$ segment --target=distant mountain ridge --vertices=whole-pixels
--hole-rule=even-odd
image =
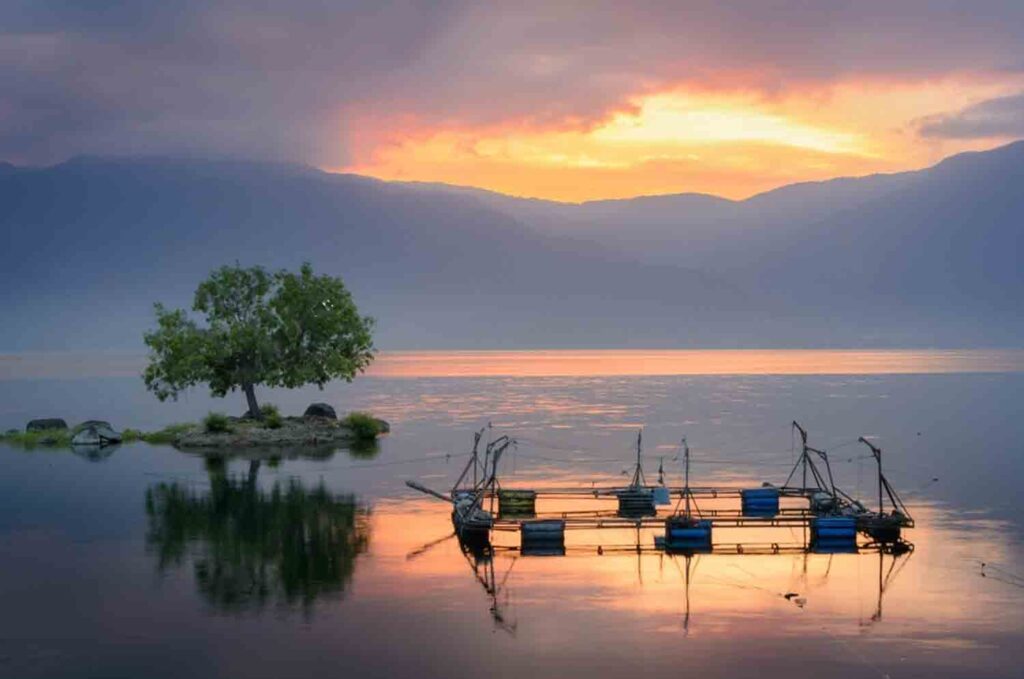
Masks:
[[[390,348],[518,347],[1022,345],[1024,324],[1019,303],[1024,286],[1020,255],[1024,217],[1024,141],[987,152],[958,155],[922,171],[790,185],[739,202],[695,193],[571,204],[511,197],[483,190],[442,185],[392,182],[280,163],[154,158],[79,158],[44,169],[0,165],[0,228],[8,244],[0,258],[0,306],[7,321],[0,331],[0,350],[138,347],[154,301],[187,306],[194,284],[213,267],[231,262],[293,267],[302,261],[343,276],[365,308],[380,318],[379,344]]]

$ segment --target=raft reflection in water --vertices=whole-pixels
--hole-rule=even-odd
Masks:
[[[376,510],[374,551],[382,568],[366,572],[360,592],[413,592],[442,607],[458,592],[475,592],[480,614],[490,613],[495,630],[515,630],[516,638],[542,638],[556,622],[562,631],[584,623],[620,626],[632,635],[698,633],[704,639],[744,636],[763,641],[819,634],[825,625],[831,638],[892,641],[892,634],[902,634],[906,644],[965,644],[1020,628],[1021,618],[1007,587],[980,576],[977,556],[1011,570],[1015,551],[999,537],[1005,536],[1000,523],[958,525],[945,510],[932,506],[914,506],[919,519],[912,550],[907,542],[890,546],[870,545],[861,538],[858,553],[821,554],[807,548],[806,535],[792,528],[723,530],[714,551],[702,554],[669,554],[654,547],[658,529],[582,529],[565,532],[565,556],[523,556],[518,532],[494,531],[490,543],[460,544],[452,529],[450,517],[439,502],[424,498],[388,504]],[[437,596],[424,594],[427,581]],[[779,545],[777,553],[764,539]]]
[[[147,547],[155,553],[160,572],[192,562],[197,590],[213,607],[225,612],[259,611],[268,605],[300,607],[308,614],[319,597],[342,597],[354,574],[356,558],[368,549],[370,534],[369,510],[359,505],[352,495],[333,495],[322,485],[309,489],[296,478],[263,491],[257,483],[258,461],[251,464],[248,477],[231,477],[215,461],[208,465],[210,488],[199,492],[178,482],[153,484],[146,492],[146,510],[148,521]]]
[[[640,586],[644,584],[643,561],[656,558],[659,582],[664,583],[665,569],[677,571],[683,588],[682,628],[689,631],[691,615],[691,583],[702,560],[710,561],[710,572],[702,579],[718,585],[786,601],[801,609],[807,604],[807,586],[817,590],[827,579],[833,568],[833,554],[826,554],[820,582],[812,586],[807,581],[808,558],[813,555],[820,566],[822,557],[809,547],[792,545],[782,549],[749,549],[716,554],[710,551],[670,552],[643,544],[653,536],[646,529],[634,532],[635,542],[582,547],[559,552],[564,555],[604,560],[611,559],[622,568],[621,558],[635,558],[635,575]],[[416,560],[449,540],[456,542],[475,578],[479,582],[490,601],[489,609],[495,628],[514,635],[519,622],[508,611],[511,591],[514,587],[512,572],[518,559],[537,555],[525,549],[509,545],[494,545],[489,540],[461,539],[453,532],[445,536],[428,542],[406,554],[406,561]],[[907,541],[889,544],[870,543],[861,547],[859,556],[876,559],[877,583],[874,610],[867,625],[882,621],[884,593],[907,565],[915,546]],[[746,560],[754,559],[754,569],[764,571],[765,559],[781,559],[790,563],[798,555],[802,555],[803,577],[794,579],[790,573],[790,584],[800,590],[772,588],[778,583],[758,582],[750,570],[740,565]],[[592,572],[577,557],[569,567]],[[630,531],[615,531],[624,536]],[[599,531],[587,531],[596,536]],[[625,556],[635,551],[635,557]]]

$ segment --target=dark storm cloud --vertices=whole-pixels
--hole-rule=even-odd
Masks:
[[[624,105],[629,96],[683,81],[708,87],[741,86],[771,92],[807,83],[862,76],[916,78],[947,73],[1012,70],[1024,61],[1024,4],[1013,2],[859,2],[829,6],[821,2],[591,3],[330,2],[325,0],[282,2],[60,2],[32,0],[0,5],[0,157],[23,162],[50,162],[78,153],[165,153],[267,157],[327,164],[345,163],[349,115],[372,119],[404,115],[429,126],[513,122],[540,125],[590,121]]]
[[[1024,92],[1014,95],[996,98],[981,102],[954,113],[926,117],[919,122],[920,133],[926,137],[954,139],[1003,138],[1015,138],[1024,137]]]
[[[186,2],[182,3],[102,3],[95,5],[83,3],[30,3],[0,10],[0,157],[44,162],[83,152],[212,154],[316,160],[340,153],[341,109],[375,87],[375,80],[410,63],[446,15],[443,3],[420,9],[409,4],[381,9],[314,2],[283,4]]]

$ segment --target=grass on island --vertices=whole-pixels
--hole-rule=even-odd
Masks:
[[[28,448],[33,448],[38,446],[53,447],[69,447],[73,436],[72,430],[66,429],[50,429],[52,430],[30,431],[31,432],[13,430],[0,434],[0,440]]]
[[[357,440],[368,441],[376,439],[382,432],[382,428],[380,422],[374,417],[368,413],[355,411],[349,414],[341,420],[341,424],[349,428],[355,436]]]
[[[195,425],[187,423],[177,423],[166,426],[162,429],[152,432],[145,432],[134,429],[125,429],[122,433],[122,442],[128,442],[141,441],[153,444],[166,444],[173,443],[175,439],[183,433],[195,427]]]
[[[232,431],[231,421],[228,416],[217,412],[209,412],[202,422],[204,430],[209,433],[226,433]]]
[[[235,419],[218,412],[211,412],[202,420],[202,427],[206,433],[232,433],[239,427],[244,428],[260,427],[268,429],[280,429],[284,423],[284,419],[276,405],[272,404],[267,404],[260,407],[262,419]]]
[[[42,447],[59,448],[69,448],[75,429],[27,431],[10,430],[0,434],[0,441],[28,448]],[[167,444],[171,443],[184,432],[195,427],[195,425],[185,423],[173,424],[156,431],[148,432],[129,428],[122,431],[122,442],[127,443],[141,441],[153,444]]]
[[[278,407],[273,404],[264,404],[260,409],[263,416],[263,427],[270,429],[280,429],[283,425],[283,418]]]

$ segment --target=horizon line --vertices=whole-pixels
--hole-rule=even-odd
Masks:
[[[333,177],[352,177],[384,184],[436,190],[452,189],[469,192],[477,192],[517,200],[530,201],[567,206],[583,206],[588,204],[626,202],[637,200],[691,196],[709,198],[737,205],[790,187],[820,185],[838,181],[867,179],[877,177],[890,177],[928,171],[954,159],[997,152],[1018,145],[1024,145],[1024,136],[985,150],[957,152],[928,165],[894,172],[876,172],[859,175],[838,175],[829,178],[783,183],[768,189],[756,192],[741,198],[732,198],[702,191],[680,191],[660,193],[642,193],[626,197],[610,198],[597,198],[580,201],[561,200],[532,195],[508,193],[485,187],[469,184],[455,184],[442,181],[387,179],[376,176],[282,159],[184,154],[77,154],[53,163],[42,165],[22,165],[6,160],[0,160],[0,166],[6,165],[17,170],[44,171],[72,163],[90,160],[101,161],[149,161],[239,164],[279,166],[305,170]]]

